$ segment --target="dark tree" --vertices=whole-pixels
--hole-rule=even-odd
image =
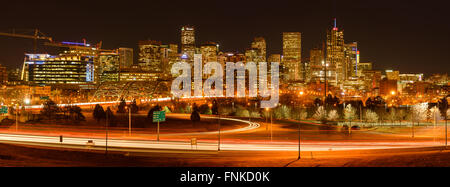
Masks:
[[[84,115],[82,113],[82,109],[78,106],[71,106],[70,109],[70,115],[72,118],[73,119],[77,121],[84,121],[85,119]]]
[[[121,99],[121,101],[118,107],[117,113],[124,113],[127,111],[125,109],[126,105],[126,101],[123,99]]]
[[[197,111],[193,111],[191,114],[190,118],[193,123],[196,124],[194,123],[200,121],[201,118],[200,117],[199,113]]]
[[[321,99],[320,98],[316,98],[314,101],[314,105],[317,106],[321,106],[323,103]]]
[[[107,110],[105,111],[107,122],[106,122],[108,126],[115,126],[116,124],[116,120],[114,115],[111,109],[109,108],[111,107],[107,107]]]
[[[219,108],[217,100],[213,100],[212,105],[212,106],[211,110],[213,115],[218,115],[219,113]]]
[[[193,103],[192,111],[196,111],[199,112],[199,108],[196,103]]]
[[[325,99],[326,106],[331,106],[335,103],[332,95],[330,94],[329,93]]]
[[[150,122],[153,122],[153,112],[157,111],[161,111],[162,109],[163,108],[159,105],[155,105],[157,106],[152,107],[149,111],[147,115],[147,119],[148,118]]]
[[[97,104],[94,109],[93,113],[93,117],[97,120],[98,123],[101,119],[105,119],[106,118],[106,114],[102,106],[98,104]]]
[[[202,114],[208,114],[208,113],[210,109],[211,108],[207,105],[209,104],[202,104],[198,109],[198,111]]]
[[[366,107],[370,109],[373,109],[375,104],[374,103],[370,97],[366,100],[365,105]]]
[[[51,117],[57,114],[60,110],[60,109],[55,102],[51,100],[47,100],[44,104],[43,108],[40,112],[42,116],[43,115],[51,119]]]
[[[133,100],[129,107],[131,108],[131,113],[136,113],[140,110],[139,109],[137,105],[136,100]]]

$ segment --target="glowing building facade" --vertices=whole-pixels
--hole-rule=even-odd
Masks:
[[[0,64],[0,84],[6,83],[8,80],[8,75],[6,67],[5,67]]]
[[[311,75],[311,81],[324,81],[324,61],[323,50],[316,48],[310,50],[310,55],[309,64]]]
[[[349,79],[351,77],[356,77],[358,72],[359,55],[358,46],[357,42],[352,42],[354,43],[344,44],[345,57],[344,62],[345,72],[344,70],[345,75],[345,79]]]
[[[301,57],[301,33],[299,32],[284,32],[283,35],[283,50],[282,63],[284,67],[284,73],[283,71],[284,76],[287,81],[298,81],[303,80],[302,72]]]
[[[266,62],[266,42],[264,38],[262,37],[256,37],[252,43],[251,45],[251,49],[255,51],[254,56],[253,62],[257,63],[262,62]]]
[[[344,39],[344,35],[343,31],[338,28],[336,24],[336,20],[335,19],[334,27],[330,30],[327,31],[326,51],[326,55],[327,71],[329,71],[329,75],[327,72],[327,79],[331,84],[336,85],[343,82],[346,78],[346,69],[345,56]]]
[[[195,42],[195,31],[194,27],[188,26],[183,26],[181,29],[181,54],[186,56],[188,62],[193,63],[195,51],[196,51]]]
[[[25,59],[24,66],[22,74],[22,79],[25,81],[34,83],[39,84],[80,84],[92,82],[94,81],[94,56],[89,56],[68,54],[64,55],[56,56],[51,56],[47,54],[26,54]]]

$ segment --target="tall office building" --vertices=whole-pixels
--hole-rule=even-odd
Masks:
[[[9,69],[8,72],[8,78],[7,78],[9,86],[10,85],[17,85],[21,83],[21,70],[20,68],[16,68],[14,69]]]
[[[127,68],[132,66],[133,64],[133,49],[131,48],[119,48],[118,50],[120,58],[120,68]]]
[[[256,37],[252,43],[251,46],[252,49],[256,51],[256,54],[255,59],[253,59],[255,63],[264,62],[266,62],[266,42],[264,38],[262,37]]]
[[[188,26],[183,26],[181,29],[181,54],[186,58],[188,62],[193,63],[194,59],[194,55],[196,50],[195,43],[195,31],[194,27]]]
[[[72,55],[74,54],[66,55],[53,56],[46,54],[24,54],[26,55],[23,69],[22,78],[25,81],[34,83],[39,84],[81,84],[91,82],[93,82],[94,78],[94,64],[94,57],[90,56]]]
[[[7,69],[4,65],[3,67],[0,63],[0,84],[6,83],[8,80],[8,76]]]
[[[162,60],[161,45],[162,45],[160,41],[155,41],[150,40],[146,41],[139,41],[139,65],[143,71],[149,71],[162,72],[163,68]]]
[[[315,48],[310,50],[310,55],[309,64],[311,75],[311,81],[324,81],[324,73],[325,70],[324,65],[325,65],[324,60],[323,50],[318,48]]]
[[[359,77],[363,76],[362,73],[363,71],[368,70],[372,70],[372,62],[358,62],[357,67],[357,76]]]
[[[302,72],[301,55],[301,33],[299,32],[284,32],[283,35],[283,52],[282,63],[284,67],[284,72],[285,76],[282,76],[289,81],[296,81],[303,80]]]
[[[351,77],[356,77],[358,72],[357,67],[358,69],[359,58],[359,54],[357,42],[352,42],[354,43],[344,44],[345,57],[344,64],[346,69],[345,74],[345,79],[347,79]]]
[[[399,77],[400,73],[399,71],[390,70],[386,70],[385,72],[386,74],[386,78],[389,80],[393,80],[398,81],[400,76]]]
[[[203,64],[207,63],[208,62],[218,62],[217,56],[218,54],[218,44],[213,42],[207,42],[203,44],[202,43],[200,50],[200,51],[202,55]]]
[[[344,35],[343,31],[338,29],[336,22],[336,18],[334,21],[334,25],[332,29],[327,31],[326,54],[327,71],[330,71],[330,74],[327,74],[327,80],[331,83],[335,85],[345,80],[346,71],[344,47]]]
[[[98,53],[98,54],[97,58],[94,63],[95,71],[94,70],[95,78],[95,82],[98,83],[110,81],[119,81],[119,72],[121,67],[120,63],[121,59],[118,50],[103,50]],[[125,54],[127,53],[123,53],[121,54]]]
[[[268,63],[275,62],[281,63],[281,54],[271,54],[270,56],[269,54]]]
[[[85,43],[65,42],[53,43],[50,45],[58,47],[61,52],[59,55],[39,54],[25,54],[25,59],[22,71],[21,80],[38,84],[82,84],[91,83],[95,81],[94,68],[94,62],[97,57],[99,49],[90,45]]]

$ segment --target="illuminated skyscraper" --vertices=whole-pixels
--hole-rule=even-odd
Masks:
[[[255,59],[253,59],[255,63],[264,62],[266,62],[266,42],[264,38],[262,37],[256,37],[252,43],[251,46],[252,49],[255,50],[256,54]]]
[[[286,75],[282,76],[289,81],[296,81],[303,80],[302,72],[301,57],[301,33],[299,32],[284,32],[283,35],[283,50],[282,63],[284,67],[284,74]]]
[[[132,66],[133,64],[133,49],[131,48],[119,48],[118,53],[119,51],[120,61],[120,67],[123,68],[127,68]]]
[[[82,84],[94,82],[95,78],[94,71],[94,62],[97,57],[99,49],[90,45],[85,43],[65,42],[53,43],[51,45],[59,48],[61,52],[59,55],[39,54],[25,54],[25,59],[22,71],[21,80],[37,84]]]
[[[5,67],[0,64],[0,84],[5,83],[8,81],[8,75],[6,67]]]
[[[311,80],[314,81],[324,81],[324,70],[325,72],[324,64],[325,66],[324,59],[323,50],[318,48],[315,48],[310,50],[310,56],[309,63],[311,75]]]
[[[346,70],[345,73],[345,78],[347,79],[350,77],[356,77],[358,72],[357,71],[359,60],[359,54],[357,42],[352,42],[354,43],[344,44],[345,58],[345,66]]]
[[[183,26],[181,29],[181,54],[186,56],[189,62],[193,63],[195,51],[195,32],[194,27],[188,26]]]
[[[209,62],[216,62],[218,61],[217,57],[218,51],[218,44],[213,42],[207,42],[203,44],[202,44],[200,49],[202,56],[203,64]]]
[[[389,70],[384,71],[386,72],[386,78],[389,80],[393,80],[398,81],[399,79],[400,72],[399,71]]]
[[[149,71],[162,72],[162,55],[160,50],[161,46],[161,42],[149,40],[150,41],[139,41],[139,64],[143,71]]]
[[[37,84],[81,84],[91,82],[93,82],[94,78],[94,67],[93,63],[94,61],[94,57],[90,56],[70,54],[62,54],[57,56],[53,56],[46,54],[25,54],[25,59],[22,77],[23,81],[31,82]]]
[[[333,28],[327,32],[326,52],[326,63],[328,63],[327,72],[329,69],[329,74],[327,74],[327,80],[331,83],[335,85],[345,80],[346,71],[344,47],[344,34],[342,30],[340,31],[336,24],[336,20],[335,18]]]
[[[108,81],[119,81],[120,60],[120,56],[118,52],[118,50],[104,50],[100,51],[96,60],[94,63],[95,71],[95,79],[94,79],[96,83]]]
[[[271,54],[268,59],[268,63],[275,62],[281,63],[281,55],[279,54]]]

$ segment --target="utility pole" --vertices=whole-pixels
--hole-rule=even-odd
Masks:
[[[271,143],[273,139],[273,124],[272,115],[272,111],[270,111],[270,117],[271,123],[270,127],[271,135]]]
[[[19,116],[18,118],[19,108],[20,108],[18,103],[17,105],[16,103],[16,111],[15,109],[16,117],[16,131],[18,131],[18,122]]]
[[[159,131],[160,127],[159,129],[160,124],[159,126],[159,121],[158,119],[157,126],[157,141],[161,140],[160,139],[159,136]]]
[[[301,154],[299,153],[301,153],[301,149],[300,138],[301,138],[300,133],[300,124],[298,124],[298,160],[302,159],[301,158]]]
[[[129,115],[129,136],[131,136],[131,107],[132,106],[128,107]]]
[[[109,111],[110,113],[109,106],[106,112],[106,118],[105,125],[106,129],[105,144],[105,153],[107,156],[108,152],[108,127],[109,115]]]
[[[445,147],[447,150],[447,138],[448,140],[447,136],[447,132],[448,134],[447,129],[447,114],[445,114]]]
[[[218,151],[220,151],[220,144],[221,128],[221,119],[219,109],[219,104],[217,98],[217,96],[214,101],[214,105],[212,106],[216,105],[214,106],[217,107],[217,111],[214,112],[217,112],[218,120]],[[234,107],[234,104],[233,105]]]
[[[219,118],[218,121],[219,119],[218,124],[219,129],[217,130],[219,130],[218,133],[218,151],[220,151],[220,142],[221,130],[220,132],[221,128],[220,117],[220,112],[218,115]]]
[[[447,150],[447,114],[445,114],[445,147]]]

